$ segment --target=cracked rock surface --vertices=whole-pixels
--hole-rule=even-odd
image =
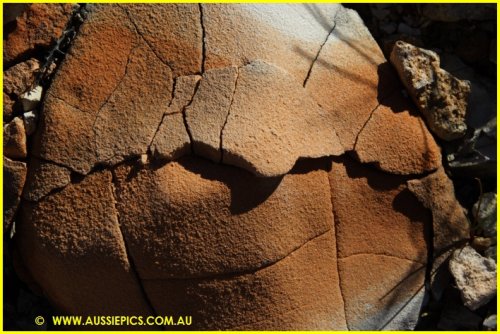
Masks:
[[[181,329],[218,330],[312,330],[413,329],[425,298],[425,281],[431,249],[449,240],[461,240],[469,227],[441,165],[441,152],[425,124],[415,113],[409,100],[398,94],[402,87],[357,13],[338,5],[123,5],[87,5],[88,15],[44,96],[43,108],[28,156],[27,185],[23,187],[27,164],[16,161],[10,170],[18,172],[13,213],[22,197],[15,243],[23,272],[60,312],[79,315],[192,315],[193,324]],[[455,220],[447,220],[441,208],[448,204]]]

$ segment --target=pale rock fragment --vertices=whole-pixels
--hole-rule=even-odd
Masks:
[[[433,51],[422,49],[401,41],[397,41],[394,46],[390,58],[409,94],[425,118],[431,130],[440,138],[448,141],[462,137],[465,133],[467,126],[465,122],[467,107],[467,102],[471,89],[470,81],[459,80],[448,72],[440,68],[440,60],[438,55]]]
[[[496,294],[497,281],[496,276],[496,264],[494,260],[483,257],[470,246],[465,246],[464,248],[455,250],[450,259],[449,265],[450,271],[454,278],[457,286],[460,291],[461,297],[465,305],[471,310],[475,310],[489,302]]]

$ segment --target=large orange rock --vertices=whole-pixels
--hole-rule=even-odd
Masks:
[[[89,13],[47,93],[32,150],[16,245],[27,274],[60,311],[77,315],[116,314],[192,315],[193,323],[181,329],[283,329],[412,329],[415,325],[423,300],[428,255],[431,248],[430,231],[437,218],[432,198],[456,206],[455,199],[445,176],[431,177],[441,170],[440,151],[422,121],[411,112],[408,102],[394,97],[399,87],[381,52],[356,13],[339,5],[123,5],[88,5]]]

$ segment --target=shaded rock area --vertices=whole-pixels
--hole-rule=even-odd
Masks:
[[[84,6],[69,4],[4,4],[3,105],[4,147],[4,278],[4,330],[28,330],[51,329],[51,324],[36,325],[33,319],[39,315],[47,317],[58,312],[48,302],[30,276],[26,274],[17,252],[12,248],[12,239],[16,233],[19,221],[19,205],[27,200],[38,200],[49,193],[70,183],[70,170],[39,160],[32,156],[33,135],[37,129],[42,100],[49,85],[56,66],[60,63],[85,14]],[[16,275],[23,277],[22,282]]]
[[[424,311],[418,329],[473,330],[496,328],[496,322],[491,326],[496,313],[496,298],[473,311],[467,308],[460,297],[468,288],[465,284],[457,289],[448,268],[448,260],[456,246],[461,250],[466,242],[476,250],[485,261],[496,260],[496,192],[497,168],[496,69],[497,9],[495,4],[376,4],[372,5],[348,5],[357,10],[386,56],[399,53],[400,59],[396,63],[405,84],[405,73],[413,72],[413,87],[426,83],[425,78],[436,78],[436,74],[455,77],[456,89],[460,87],[460,81],[468,81],[470,88],[466,105],[461,106],[456,116],[451,117],[453,123],[443,119],[443,126],[467,129],[461,132],[461,137],[450,141],[441,140],[437,131],[436,141],[442,149],[444,169],[430,178],[446,173],[451,180],[457,197],[464,208],[465,216],[460,208],[454,209],[443,199],[427,203],[434,207],[443,204],[439,219],[445,219],[446,212],[457,214],[451,215],[454,228],[464,225],[466,220],[470,221],[471,231],[468,237],[466,229],[456,235],[461,241],[455,239],[455,247],[450,244],[453,238],[446,237],[439,242],[439,230],[434,220],[435,261],[431,271],[432,298]],[[409,182],[409,187],[421,198],[426,180]],[[444,89],[439,94],[449,93],[444,102],[454,103],[459,96],[451,94],[451,90]],[[403,59],[404,54],[419,59],[426,67]],[[422,94],[406,85],[408,89],[403,92],[413,97]],[[443,188],[449,181],[445,175],[440,182]],[[470,269],[465,275],[476,275]],[[438,68],[436,60],[440,63]],[[483,274],[488,274],[486,269]]]
[[[450,181],[440,139],[435,139],[379,47],[357,12],[340,5],[98,4],[74,6],[58,5],[9,6],[4,62],[8,80],[4,81],[4,192],[4,230],[7,262],[6,280],[15,290],[6,301],[6,329],[32,329],[33,315],[47,299],[52,308],[46,314],[105,315],[192,315],[193,324],[175,329],[218,330],[407,330],[421,327],[439,312],[439,329],[449,329],[455,321],[451,309],[466,313],[457,329],[492,328],[491,289],[479,296],[463,294],[475,311],[456,303],[462,296],[450,283],[453,278],[463,293],[470,286],[462,284],[478,268],[493,268],[494,260],[484,258],[497,243],[493,236],[494,189],[482,188],[480,197],[458,201],[455,193],[464,187]],[[477,267],[468,267],[455,250],[469,241],[476,232],[472,245],[483,250],[470,256],[477,260]],[[441,304],[429,302],[429,296],[441,296]],[[140,329],[136,327],[106,327],[102,329]],[[474,212],[463,209],[476,203]],[[47,19],[50,24],[31,27]],[[167,326],[141,329],[172,329]]]

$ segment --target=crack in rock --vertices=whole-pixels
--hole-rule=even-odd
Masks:
[[[158,313],[154,307],[147,293],[132,256],[127,245],[127,241],[125,239],[120,221],[120,215],[116,207],[117,199],[116,188],[117,190],[116,182],[117,182],[114,170],[111,170],[112,177],[111,181],[113,201],[113,205],[114,211],[116,215],[118,230],[119,231],[121,240],[117,241],[121,241],[125,249],[126,257],[129,264],[131,274],[134,276],[137,284],[144,300],[150,310],[150,311],[156,318],[158,315]]]
[[[206,50],[206,32],[204,24],[204,19],[203,6],[200,2],[198,5],[199,6],[200,16],[200,22],[202,33],[202,52],[201,57],[202,55],[201,64],[201,73],[202,75],[205,71]]]
[[[337,11],[334,18],[334,22],[333,26],[327,35],[325,39],[318,50],[313,60],[312,61],[305,78],[303,82],[303,87],[306,87],[308,81],[314,66],[317,61],[322,50],[325,45],[330,37],[333,33],[336,27],[336,23],[335,21],[337,17],[338,13]]]
[[[120,5],[119,5],[123,10],[126,14],[129,20],[134,27],[135,31],[146,44],[148,47],[156,57],[174,73],[174,71],[171,65],[163,59],[160,56],[155,49],[140,31],[137,25],[133,19],[130,13],[124,6]]]
[[[220,132],[220,144],[219,148],[220,152],[220,159],[219,163],[223,163],[224,158],[223,139],[223,133],[225,128],[228,121],[232,106],[233,106],[234,98],[237,88],[239,75],[240,67],[236,67],[236,74],[235,85],[233,90],[229,107],[227,113],[226,118]]]

